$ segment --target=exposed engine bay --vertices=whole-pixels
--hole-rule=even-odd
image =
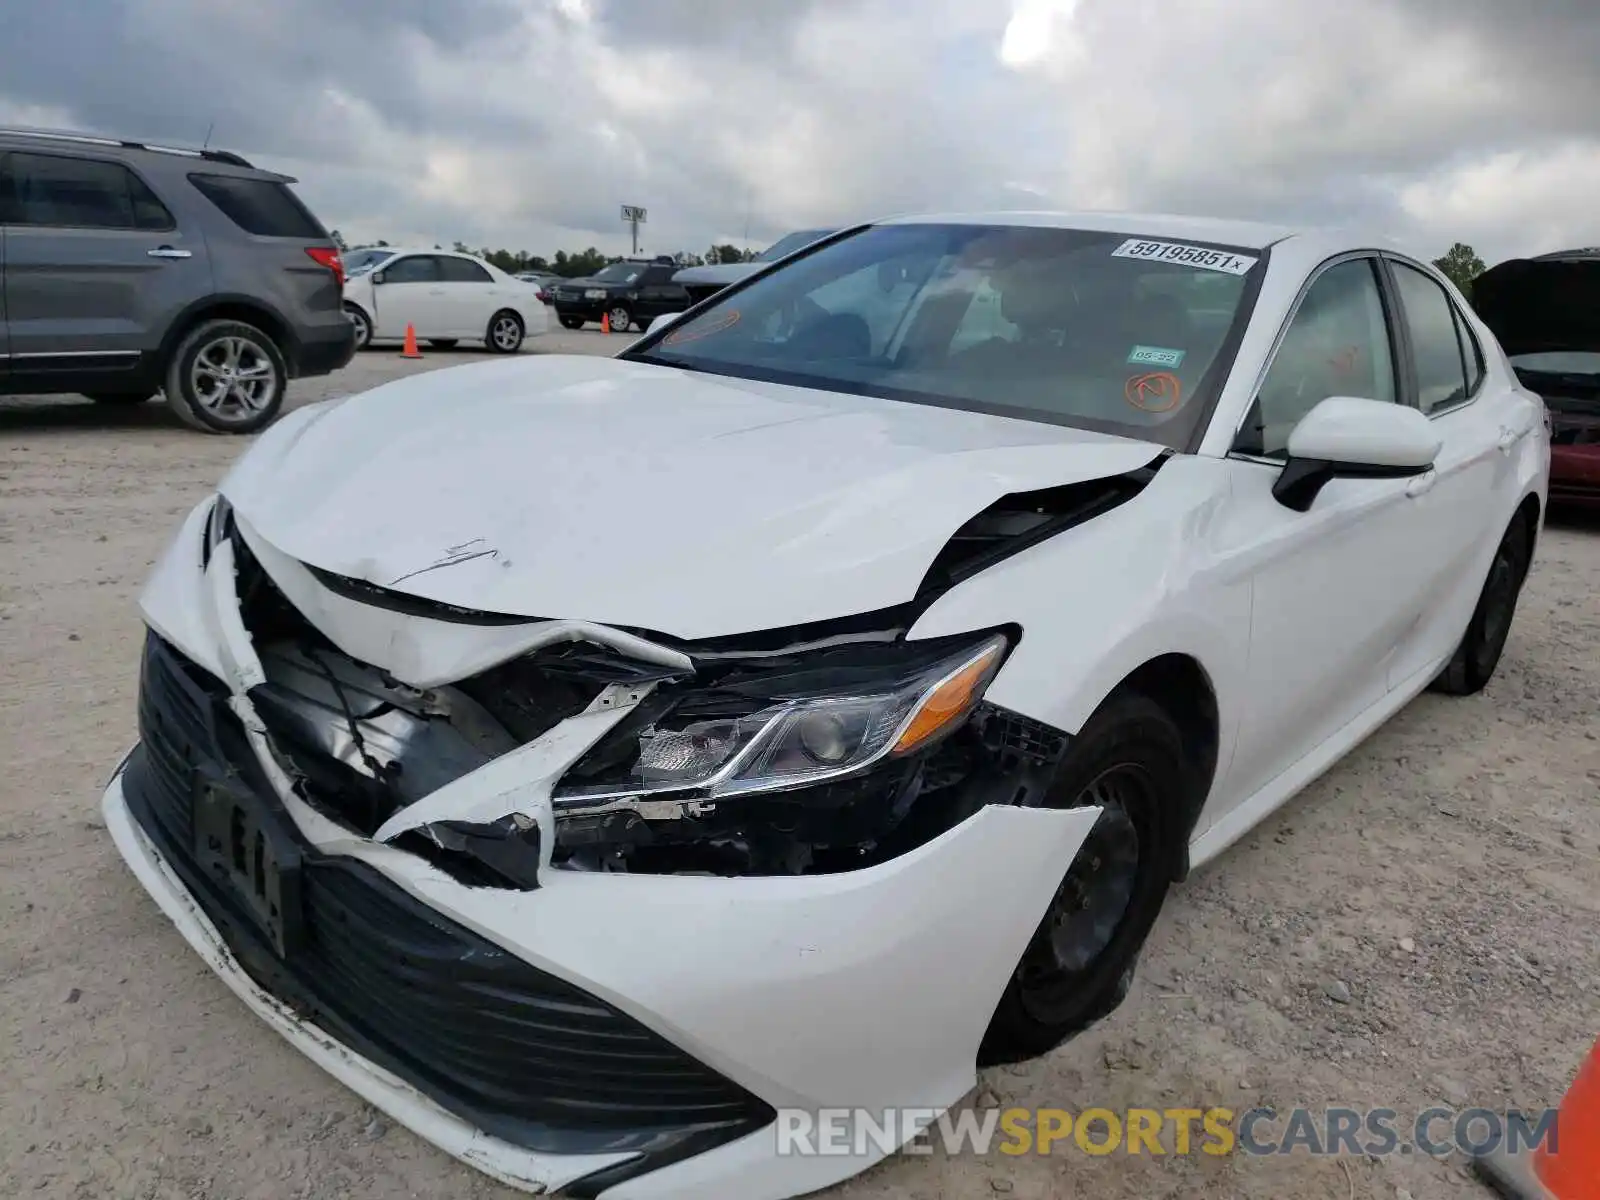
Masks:
[[[1067,744],[1066,734],[980,700],[1021,632],[1013,629],[914,641],[903,637],[914,611],[895,610],[776,633],[672,646],[691,667],[664,666],[582,638],[549,644],[453,684],[424,689],[407,685],[341,651],[289,603],[225,515],[211,534],[230,538],[237,563],[240,611],[266,677],[249,695],[282,764],[305,800],[330,819],[368,838],[411,805],[584,713],[621,705],[630,711],[569,767],[554,791],[555,833],[549,864],[571,870],[728,875],[793,875],[854,869],[895,857],[942,833],[988,803],[1032,803]],[[512,816],[489,823],[434,821],[392,838],[468,885],[536,889],[541,835],[532,821]],[[986,564],[1010,526],[1023,544],[1129,497],[1145,482],[1118,477],[1028,506],[1022,496],[977,517],[929,575],[945,586],[963,574],[962,548]],[[363,602],[456,621],[503,620],[491,614],[429,612],[430,601],[317,571],[320,584]]]

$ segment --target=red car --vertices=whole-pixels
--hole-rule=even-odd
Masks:
[[[1523,386],[1544,397],[1552,431],[1550,500],[1600,508],[1600,247],[1505,261],[1477,278],[1472,285],[1472,305],[1497,336]]]

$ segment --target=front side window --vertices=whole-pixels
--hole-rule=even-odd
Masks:
[[[1286,330],[1235,445],[1236,451],[1268,457],[1284,457],[1291,430],[1322,399],[1338,396],[1395,402],[1397,394],[1391,342],[1374,260],[1363,258],[1336,264],[1319,275],[1304,296]]]
[[[1464,357],[1453,306],[1443,288],[1425,273],[1395,261],[1392,267],[1409,334],[1416,373],[1419,406],[1425,414],[1459,403],[1466,397],[1469,389]]]
[[[742,288],[626,356],[691,369],[1067,425],[1182,446],[1206,417],[1206,396],[1231,333],[1248,315],[1250,284],[1264,265],[1259,250],[1173,245],[1099,231],[1042,227],[911,223],[871,227],[820,248]]]
[[[163,231],[175,228],[170,212],[139,177],[121,163],[47,154],[15,153],[7,157],[0,172],[0,218],[7,224],[52,227]]]
[[[440,278],[438,259],[427,255],[413,255],[397,259],[383,267],[382,273],[386,284],[429,283],[438,282]]]

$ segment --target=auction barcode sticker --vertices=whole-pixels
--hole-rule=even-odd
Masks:
[[[1244,256],[1194,245],[1135,239],[1129,239],[1112,252],[1112,256],[1153,261],[1170,262],[1237,275],[1244,275],[1258,262],[1258,257]]]

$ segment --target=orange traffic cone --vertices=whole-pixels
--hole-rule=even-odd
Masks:
[[[407,323],[405,332],[404,345],[401,357],[419,359],[423,357],[418,348],[417,340],[413,323]]]
[[[1553,1134],[1531,1149],[1505,1146],[1473,1162],[1480,1178],[1507,1200],[1600,1200],[1600,1042],[1596,1042],[1558,1108]]]
[[[609,312],[602,314],[601,332],[608,335],[611,331]]]

